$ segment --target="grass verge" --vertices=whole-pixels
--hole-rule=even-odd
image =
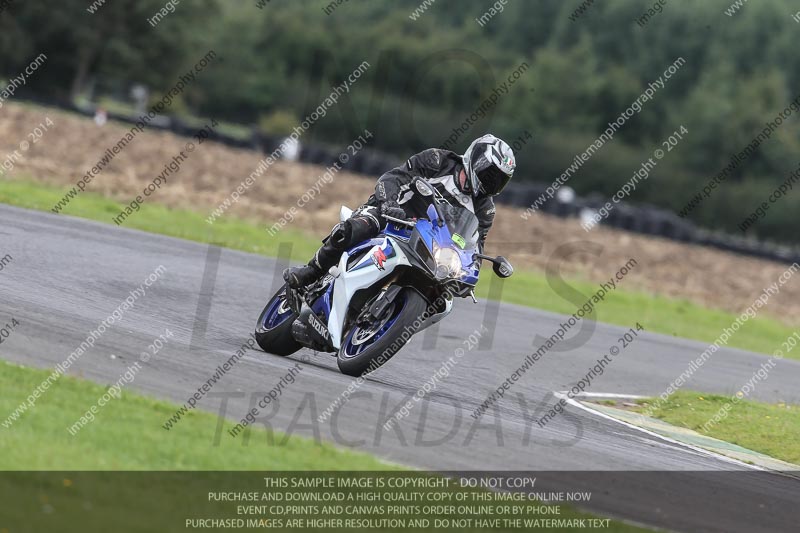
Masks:
[[[692,391],[677,391],[650,415],[673,425],[690,429],[699,433],[744,447],[800,466],[800,406],[782,403],[770,404],[747,400],[742,400],[732,406],[725,418],[705,431],[702,427],[717,415],[723,407],[731,401],[730,397],[706,394]],[[640,407],[636,411],[643,411],[649,404],[649,400],[639,400]]]
[[[388,465],[367,454],[340,450],[334,446],[254,428],[248,438],[243,434],[233,440],[226,433],[234,425],[226,420],[216,440],[217,416],[200,410],[193,410],[183,417],[180,424],[167,431],[161,426],[179,407],[168,402],[154,400],[127,392],[99,409],[94,419],[73,436],[67,430],[108,390],[100,385],[70,377],[60,377],[37,403],[8,428],[0,426],[0,470],[345,470],[392,470]],[[28,368],[0,361],[0,415],[4,420],[51,372]]]
[[[313,471],[372,471],[406,473],[405,469],[390,466],[367,454],[339,449],[307,439],[254,428],[246,445],[239,439],[226,438],[230,422],[224,421],[219,444],[213,440],[218,420],[211,412],[191,411],[176,429],[167,432],[160,426],[178,406],[125,391],[101,409],[94,420],[72,437],[66,429],[107,391],[103,386],[70,377],[62,377],[11,428],[0,428],[0,470],[7,471],[0,478],[0,496],[7,505],[1,525],[17,531],[108,531],[111,523],[114,531],[182,530],[185,517],[243,518],[233,513],[237,505],[213,503],[208,493],[221,490],[264,492],[264,473],[274,471]],[[27,368],[0,361],[0,413],[10,413],[50,372]],[[560,504],[559,519],[587,519],[595,517]],[[607,527],[613,531],[638,532],[647,530],[613,521]],[[486,518],[509,512],[506,504],[487,513]],[[126,473],[118,471],[154,471],[164,474]],[[538,502],[523,502],[512,506],[540,506]],[[584,531],[582,527],[568,527],[562,531]],[[383,531],[405,531],[405,528],[379,528]],[[459,531],[482,531],[477,528],[459,528]],[[232,474],[223,471],[254,471]],[[192,476],[184,471],[199,471]]]
[[[146,203],[124,223],[125,227],[197,241],[269,256],[277,256],[280,243],[291,243],[291,259],[299,262],[311,257],[318,246],[320,238],[287,227],[274,239],[267,236],[265,224],[231,218],[218,219],[213,225],[209,225],[202,214],[190,211],[169,209],[156,203]],[[702,307],[684,300],[671,299],[651,294],[625,290],[623,280],[621,288],[611,293],[597,306],[596,319],[602,322],[630,327],[638,321],[649,331],[711,343],[737,318],[732,313]],[[502,301],[569,315],[575,312],[598,288],[598,284],[577,279],[571,280],[557,292],[540,272],[519,271],[503,284]],[[761,317],[747,321],[730,340],[729,346],[762,353],[772,353],[795,330],[775,320]],[[67,190],[28,181],[3,181],[0,191],[0,202],[49,212]],[[124,205],[88,191],[72,201],[63,213],[108,223],[119,213]],[[485,278],[478,286],[477,294],[481,297],[489,297],[489,284]],[[800,360],[800,351],[786,356]],[[539,331],[550,337],[554,332]],[[569,294],[569,299],[558,294]],[[484,277],[493,276],[487,271]]]

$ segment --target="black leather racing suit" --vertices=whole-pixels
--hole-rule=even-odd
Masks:
[[[479,221],[479,248],[482,253],[485,240],[492,225],[496,212],[494,202],[491,196],[480,195],[474,198],[468,191],[464,193],[459,184],[459,175],[464,168],[461,156],[451,151],[431,148],[417,154],[408,159],[406,163],[387,172],[379,178],[375,190],[366,203],[357,209],[346,223],[349,227],[345,239],[338,239],[335,244],[329,235],[310,263],[324,272],[337,263],[343,251],[358,243],[376,236],[385,228],[386,221],[381,214],[381,205],[387,202],[391,205],[395,203],[402,207],[408,218],[425,218],[428,202],[415,193],[410,184],[415,177],[422,176],[448,200],[455,205],[461,204],[475,214]],[[341,228],[337,225],[331,235]]]

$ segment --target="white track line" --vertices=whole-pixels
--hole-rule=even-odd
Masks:
[[[753,465],[734,459],[718,453],[673,439],[616,418],[588,407],[560,392],[553,392],[557,398],[565,400],[568,404],[611,421],[615,422],[678,446],[687,448],[704,455],[712,457],[722,461],[755,470],[774,473],[784,475],[782,473]]]
[[[576,398],[594,398],[601,399],[605,398],[610,399],[646,399],[650,397],[646,396],[636,395],[630,394],[606,393],[581,392],[575,395]],[[566,395],[568,391],[563,391],[558,394]]]

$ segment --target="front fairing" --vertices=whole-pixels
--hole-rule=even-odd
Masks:
[[[431,260],[438,248],[450,248],[457,253],[461,261],[461,276],[458,280],[468,285],[474,285],[478,282],[479,271],[477,263],[474,259],[474,255],[478,252],[477,247],[477,227],[472,231],[472,220],[462,225],[458,216],[446,219],[446,223],[439,225],[439,215],[432,204],[427,213],[429,220],[422,220],[418,221],[413,233],[418,235],[427,248]],[[462,236],[461,233],[470,233]]]
[[[310,306],[323,323],[326,319],[333,349],[340,349],[351,300],[360,292],[392,278],[398,268],[412,268],[427,272],[430,277],[440,283],[457,280],[464,284],[474,286],[478,280],[478,269],[473,257],[477,250],[477,235],[459,235],[458,230],[466,234],[473,223],[459,228],[457,213],[440,226],[438,213],[432,205],[428,212],[429,220],[419,220],[413,230],[392,224],[388,225],[382,235],[359,244],[344,253],[332,275],[331,282]],[[440,248],[448,248],[456,253],[461,263],[460,278],[436,279],[435,274],[436,268],[435,251]],[[425,327],[439,320],[452,310],[452,300],[449,300],[444,311],[437,314]]]

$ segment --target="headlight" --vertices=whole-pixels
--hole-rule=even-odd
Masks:
[[[451,248],[439,248],[435,250],[434,257],[436,265],[435,275],[437,279],[457,278],[461,273],[462,269],[462,263],[459,254]]]

